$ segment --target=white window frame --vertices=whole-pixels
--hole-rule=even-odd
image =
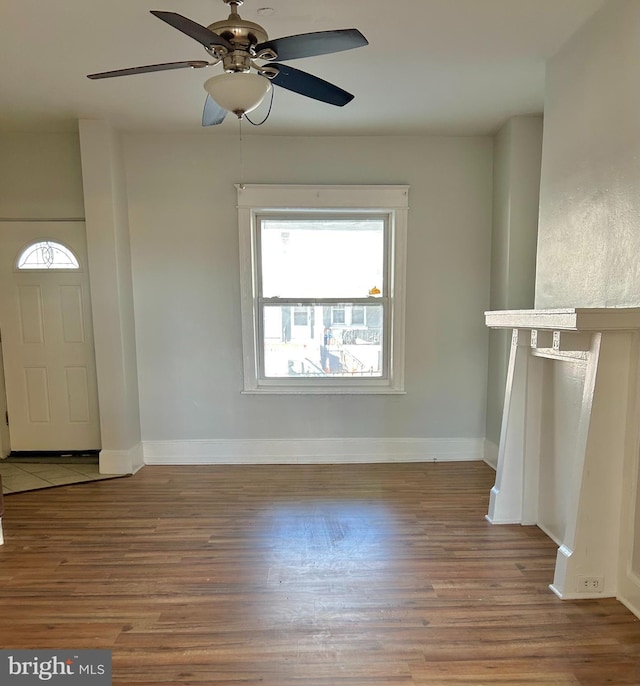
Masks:
[[[300,394],[404,394],[405,300],[406,249],[409,185],[356,186],[237,184],[240,261],[244,393]],[[316,216],[324,212],[384,214],[388,217],[387,255],[388,303],[384,334],[388,348],[388,356],[385,376],[360,378],[331,377],[324,378],[304,377],[261,378],[259,374],[262,343],[258,315],[257,271],[259,251],[257,233],[257,217],[272,212],[280,214],[289,211],[297,213],[309,212]]]

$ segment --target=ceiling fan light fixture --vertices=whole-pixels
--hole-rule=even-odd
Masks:
[[[272,87],[269,79],[258,74],[238,72],[226,73],[208,79],[204,84],[204,88],[214,101],[221,107],[235,114],[239,118],[257,108],[268,94]]]

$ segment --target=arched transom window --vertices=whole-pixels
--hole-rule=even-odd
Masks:
[[[75,255],[65,246],[57,242],[45,240],[30,244],[25,248],[19,256],[17,262],[17,270],[36,270],[79,269],[79,263]]]

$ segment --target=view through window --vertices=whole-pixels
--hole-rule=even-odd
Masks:
[[[259,283],[262,332],[264,377],[300,376],[305,377],[383,377],[386,372],[384,349],[384,323],[388,297],[386,293],[386,216],[343,217],[333,215],[314,218],[299,216],[258,216],[260,257]]]

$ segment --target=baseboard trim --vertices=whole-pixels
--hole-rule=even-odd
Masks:
[[[548,537],[560,548],[562,548],[563,544],[562,540],[557,536],[549,529],[545,526],[540,523],[539,521],[534,524]],[[599,597],[603,596],[599,593]],[[582,594],[580,597],[584,597]]]
[[[522,525],[522,522],[518,520],[506,520],[493,519],[488,513],[485,517],[486,521],[493,525]]]
[[[132,473],[134,474],[138,471],[145,466],[143,445],[140,441],[136,446],[129,451],[131,455],[132,469]]]
[[[622,583],[618,600],[637,617],[640,619],[640,576],[632,570],[628,570]]]
[[[630,612],[640,619],[640,607],[636,605],[623,596],[617,598]]]
[[[144,457],[143,444],[139,443],[127,450],[101,450],[99,457],[99,469],[101,474],[134,474],[144,466]]]
[[[484,462],[486,463],[495,470],[497,470],[499,447],[496,443],[485,438],[484,445]]]
[[[476,461],[484,459],[484,439],[422,438],[329,438],[323,439],[230,439],[167,441],[143,441],[144,461],[145,465],[202,464],[309,464],[462,461]]]

